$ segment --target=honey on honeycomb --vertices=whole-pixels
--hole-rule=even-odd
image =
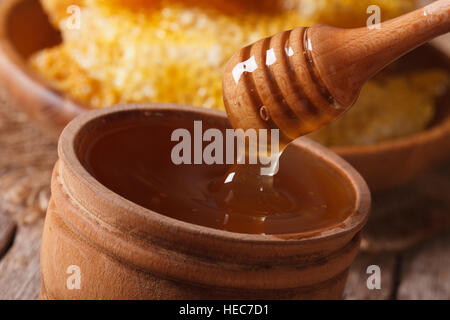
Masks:
[[[55,86],[92,108],[97,108],[120,103],[143,102],[169,102],[187,104],[223,110],[221,80],[224,65],[234,52],[245,45],[287,29],[321,23],[345,27],[362,26],[369,16],[366,12],[367,7],[374,4],[380,6],[383,19],[388,19],[413,9],[414,0],[177,0],[64,0],[41,0],[53,23],[60,28],[64,40],[61,45],[41,51],[32,57],[31,65]],[[366,105],[365,100],[371,100],[366,95],[377,94],[380,99],[388,99],[397,89],[394,84],[381,86],[371,81],[363,91],[359,104]],[[66,5],[76,4],[81,7],[81,23],[79,29],[68,28],[67,23],[69,16]],[[432,105],[433,94],[425,93],[419,100]],[[416,89],[406,86],[403,90],[404,98],[414,94]],[[393,128],[389,133],[393,136],[401,135],[403,131]],[[392,104],[392,118],[397,114],[394,109],[403,107]],[[427,124],[413,125],[419,131]],[[322,131],[318,136],[327,141]],[[377,117],[370,121],[378,122]]]

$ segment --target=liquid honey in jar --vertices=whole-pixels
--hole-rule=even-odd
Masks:
[[[169,119],[162,117],[148,117],[122,121],[112,130],[99,134],[84,154],[82,161],[94,177],[105,186],[127,199],[157,213],[183,221],[207,227],[240,233],[253,234],[281,234],[307,232],[332,226],[344,220],[352,211],[352,193],[344,187],[333,171],[309,160],[298,152],[289,152],[289,147],[280,159],[279,170],[273,175],[260,175],[261,165],[243,164],[234,165],[218,164],[174,164],[171,157],[173,149],[178,142],[171,141],[172,133],[179,128],[184,128],[195,136],[194,123],[196,119],[192,116]],[[203,119],[203,130],[210,128],[217,128],[224,132],[226,125]],[[203,142],[204,149],[209,142]]]

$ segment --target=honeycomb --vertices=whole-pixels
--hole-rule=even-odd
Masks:
[[[421,131],[433,120],[435,100],[447,90],[450,83],[449,74],[443,70],[428,70],[391,75],[382,74],[367,83],[363,88],[356,104],[343,116],[320,130],[309,135],[309,137],[325,145],[333,146],[348,145],[366,145],[410,135]]]
[[[71,5],[84,6],[86,0],[41,0],[42,5],[45,11],[47,12],[51,22],[56,26],[59,27],[59,22],[66,18],[71,13],[67,11]]]
[[[223,110],[221,81],[224,64],[234,52],[245,45],[284,30],[321,23],[344,27],[363,26],[368,16],[365,9],[372,4],[380,6],[383,19],[389,19],[414,8],[414,0],[203,0],[76,0],[41,0],[53,23],[60,28],[64,42],[56,47],[43,50],[31,58],[31,65],[55,86],[93,109],[120,103],[145,102],[169,102],[187,104]],[[401,86],[404,97],[417,95],[416,89],[400,83],[408,78],[391,78],[388,85],[370,81],[363,91],[359,104],[364,108],[352,108],[368,110],[377,115],[369,106],[370,95],[376,94],[381,99],[387,99],[397,91],[395,83]],[[76,29],[66,27],[69,16],[67,5],[76,3],[81,7],[81,27]],[[425,101],[427,105],[423,123],[415,122],[411,126],[420,131],[432,115],[432,93],[416,101]],[[316,137],[328,143],[335,143],[322,130]],[[413,129],[399,130],[393,127],[388,135],[396,136]],[[397,115],[395,109],[404,107],[392,104],[392,117]],[[353,111],[338,122],[342,128],[344,119],[359,111]],[[396,121],[386,122],[387,127]],[[374,122],[382,120],[369,117]]]

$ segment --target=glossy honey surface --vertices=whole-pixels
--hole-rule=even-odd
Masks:
[[[230,165],[220,164],[208,165],[174,164],[171,157],[172,149],[178,142],[171,142],[171,133],[178,128],[185,128],[193,132],[193,118],[182,117],[168,118],[162,114],[157,116],[111,123],[106,131],[100,129],[81,156],[82,163],[103,185],[127,199],[156,212],[176,219],[203,226],[240,233],[255,234],[280,234],[304,232],[330,227],[342,221],[351,213],[353,200],[351,191],[344,187],[345,183],[335,172],[321,163],[313,160],[310,155],[304,155],[293,147],[288,147],[280,160],[280,170],[272,177],[260,178],[257,165],[238,165],[233,168],[237,173],[234,179],[227,179],[230,172]],[[209,127],[218,127],[217,123],[210,123],[204,120],[203,125],[205,130]],[[205,148],[209,143],[202,143]]]

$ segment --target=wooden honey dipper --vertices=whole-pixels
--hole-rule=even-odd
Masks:
[[[233,56],[227,64],[223,79],[223,89],[224,101],[230,121],[235,129],[280,129],[280,138],[286,142],[315,130],[331,121],[349,109],[355,102],[364,83],[387,65],[429,40],[450,31],[450,0],[439,0],[423,8],[380,24],[374,28],[367,27],[351,29],[342,29],[324,25],[317,25],[307,28],[298,28],[280,33],[255,43],[242,49]]]

